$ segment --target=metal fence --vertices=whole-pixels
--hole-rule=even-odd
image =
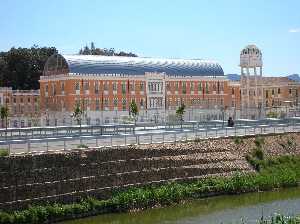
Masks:
[[[217,138],[222,137],[239,136],[243,136],[261,134],[281,133],[290,132],[298,132],[300,128],[300,123],[298,118],[290,120],[281,120],[277,119],[256,121],[243,119],[236,121],[236,125],[233,127],[226,127],[223,121],[212,121],[206,125],[202,123],[195,122],[183,123],[182,126],[177,124],[149,129],[145,126],[136,131],[112,133],[108,134],[104,133],[95,135],[63,136],[36,138],[12,139],[8,139],[0,141],[0,147],[8,149],[10,154],[29,153],[38,153],[56,151],[63,151],[89,147],[96,148],[144,144],[163,143],[174,143],[184,141],[191,141],[197,139]]]

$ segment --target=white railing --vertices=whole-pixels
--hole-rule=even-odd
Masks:
[[[75,136],[55,137],[51,137],[35,139],[7,140],[0,141],[0,148],[4,148],[8,149],[10,154],[29,153],[41,153],[55,151],[64,151],[86,147],[93,148],[109,147],[160,143],[174,143],[184,141],[192,141],[196,139],[202,139],[226,137],[242,136],[257,135],[292,132],[298,132],[300,128],[300,123],[293,123],[291,124],[285,123],[273,124],[269,125],[265,124],[257,125],[249,125],[230,127],[218,127],[183,129],[178,128],[173,130],[162,129],[158,129],[135,132],[114,134],[107,134],[91,136]]]

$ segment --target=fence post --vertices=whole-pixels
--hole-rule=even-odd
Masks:
[[[31,145],[30,144],[30,139],[27,139],[27,143],[28,151],[29,154],[31,150],[30,149]]]
[[[163,144],[165,143],[165,139],[164,132],[162,133],[163,135],[163,142],[162,140]]]
[[[111,139],[110,144],[111,142],[111,148],[113,145],[113,135],[111,135]]]
[[[125,139],[124,137],[125,145],[126,146],[127,145],[127,141],[126,132],[125,134]]]

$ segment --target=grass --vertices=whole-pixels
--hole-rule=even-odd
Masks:
[[[207,196],[211,194],[237,194],[245,192],[262,191],[269,190],[282,187],[297,186],[300,179],[300,156],[282,156],[274,158],[268,158],[260,159],[254,156],[257,154],[251,154],[249,159],[258,167],[259,172],[250,174],[244,174],[238,173],[231,177],[217,177],[186,183],[178,183],[174,182],[158,186],[150,186],[138,188],[132,188],[126,191],[120,192],[116,192],[109,200],[100,200],[93,198],[88,198],[79,202],[70,204],[51,204],[44,206],[34,206],[22,211],[9,212],[0,212],[0,224],[41,223],[52,222],[56,220],[73,219],[83,216],[115,212],[128,211],[134,209],[139,209],[150,208],[154,206],[165,206],[185,200],[195,199]],[[271,222],[261,222],[264,223],[273,223]],[[272,222],[276,224],[281,222]]]
[[[265,219],[263,216],[261,219],[258,223],[261,224],[299,224],[300,222],[300,218],[298,217],[283,216],[283,215],[278,214],[273,216],[269,219]]]
[[[0,149],[0,157],[8,156],[9,154],[9,153],[8,149]]]

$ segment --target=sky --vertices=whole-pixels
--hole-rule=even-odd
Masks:
[[[215,60],[222,66],[225,73],[239,73],[239,53],[247,44],[256,44],[263,52],[264,75],[276,76],[300,73],[300,0],[166,0],[36,0],[0,0],[0,51],[6,51],[13,47],[30,47],[34,45],[56,47],[60,53],[69,54],[78,53],[79,49],[93,41],[98,48],[113,48],[117,50],[132,51],[140,56],[151,57],[183,58],[190,59],[198,58]]]

